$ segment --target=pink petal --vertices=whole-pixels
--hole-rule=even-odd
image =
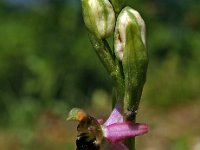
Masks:
[[[116,123],[120,123],[123,122],[123,117],[121,113],[122,113],[122,109],[119,103],[116,103],[115,107],[111,113],[111,114],[107,120],[104,124],[106,126]]]
[[[148,125],[144,124],[135,124],[131,122],[125,122],[123,123],[118,123],[112,124],[104,128],[104,135],[107,139],[108,141],[112,143],[116,143],[129,138],[140,135],[144,134],[148,132]]]

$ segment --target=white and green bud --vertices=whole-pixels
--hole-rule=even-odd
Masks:
[[[85,24],[89,31],[99,38],[106,38],[112,35],[114,31],[115,21],[115,13],[113,8],[109,0],[81,0],[82,4],[83,16]]]
[[[148,56],[146,47],[145,30],[145,24],[139,13],[135,10],[129,7],[125,7],[127,8],[122,9],[118,17],[115,30],[115,37],[114,42],[115,54],[120,61],[122,61],[123,70],[125,79],[125,91],[124,104],[124,108],[126,111],[134,109],[137,109],[142,92],[144,84],[146,79],[146,75],[148,63]]]
[[[118,58],[118,59],[122,60],[125,47],[127,44],[127,33],[131,31],[127,31],[127,27],[132,24],[135,24],[138,28],[140,33],[138,38],[141,39],[145,47],[146,47],[146,32],[145,23],[140,14],[135,10],[130,7],[125,7],[120,13],[117,19],[117,21],[115,31],[115,36],[114,45],[115,53]],[[134,32],[130,34],[136,34]]]

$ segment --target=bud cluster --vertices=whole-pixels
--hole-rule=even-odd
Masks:
[[[85,24],[87,28],[93,35],[91,39],[92,43],[100,58],[109,72],[111,76],[115,81],[118,89],[118,95],[120,92],[120,98],[122,101],[124,108],[124,112],[125,114],[134,108],[135,111],[137,111],[143,88],[146,79],[146,75],[148,63],[148,56],[146,46],[145,27],[145,23],[138,11],[135,10],[130,7],[124,7],[125,0],[81,0],[82,4],[83,16]],[[114,39],[113,43],[114,50],[112,51],[109,46],[109,44],[105,42],[105,39],[113,35]]]

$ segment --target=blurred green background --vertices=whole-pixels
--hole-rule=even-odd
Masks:
[[[66,122],[65,119],[69,110],[73,107],[80,107],[85,109],[96,117],[101,117],[106,118],[111,110],[111,99],[112,83],[107,73],[98,59],[91,45],[83,22],[79,0],[1,0],[0,3],[0,150],[75,150],[76,123]],[[127,0],[127,4],[138,10],[141,14],[146,22],[148,47],[150,60],[147,81],[144,90],[138,116],[138,121],[150,124],[150,130],[149,134],[137,138],[137,150],[200,150],[200,1],[196,0]]]

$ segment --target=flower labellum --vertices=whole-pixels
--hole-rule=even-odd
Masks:
[[[106,38],[112,35],[114,31],[115,21],[115,15],[114,10],[109,0],[81,0],[82,4],[83,16],[85,24],[89,31],[94,34],[99,38]]]
[[[148,131],[148,125],[144,124],[134,123],[128,121],[124,121],[121,111],[122,110],[121,106],[117,104],[113,110],[107,121],[103,124],[102,123],[102,119],[96,119],[93,117],[89,115],[82,110],[77,108],[72,109],[69,114],[69,120],[75,120],[79,122],[77,129],[78,130],[78,134],[76,142],[77,148],[77,150],[99,150],[104,138],[108,141],[108,147],[110,147],[110,149],[121,150],[128,150],[128,149],[122,142],[123,140],[147,133]],[[81,118],[82,120],[79,119]]]
[[[85,112],[81,109],[77,108],[73,108],[69,113],[67,120],[71,120],[78,121],[79,123],[77,129],[78,133],[77,137],[76,142],[77,149],[75,150],[99,150],[100,148],[100,144],[102,140],[103,136],[101,129],[101,127],[96,119],[92,117]]]

